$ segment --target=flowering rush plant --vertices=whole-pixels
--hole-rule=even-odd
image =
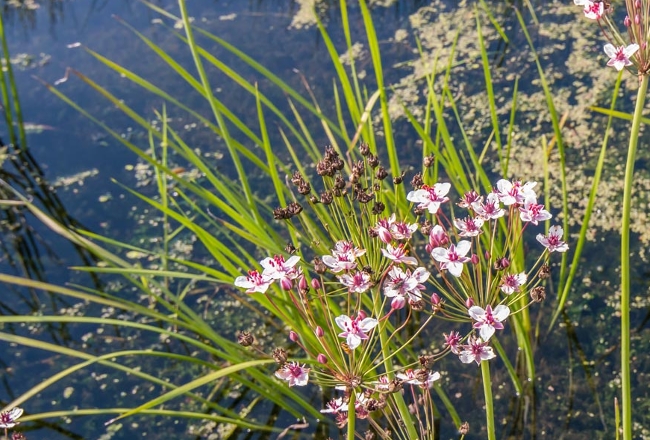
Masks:
[[[252,295],[261,295],[287,325],[291,348],[278,348],[271,354],[279,364],[275,376],[289,387],[315,383],[333,397],[320,411],[333,416],[339,428],[346,429],[351,440],[359,423],[381,438],[433,438],[434,405],[431,393],[444,393],[436,363],[446,355],[456,356],[460,363],[480,365],[497,356],[490,343],[506,327],[510,317],[545,298],[544,280],[550,276],[549,254],[568,251],[560,225],[535,235],[541,251],[535,262],[526,270],[521,254],[524,231],[552,218],[551,213],[537,200],[536,183],[500,179],[487,195],[468,190],[453,206],[450,182],[427,182],[420,172],[413,177],[410,190],[399,193],[404,175],[394,177],[392,187],[386,180],[388,173],[364,143],[359,147],[359,160],[346,162],[330,147],[315,168],[323,180],[322,190],[317,195],[303,175],[295,172],[290,181],[307,200],[322,228],[311,222],[297,201],[274,211],[275,217],[301,226],[310,241],[288,245],[288,254],[271,256],[260,261],[260,266],[237,278],[234,284]],[[436,158],[426,157],[424,173],[429,176]],[[438,317],[447,328],[442,333],[429,324]],[[252,344],[252,335],[243,332],[240,339]],[[290,355],[307,355],[289,362]]]
[[[575,4],[583,7],[584,16],[599,23],[607,41],[604,47],[604,51],[609,58],[607,65],[613,67],[620,72],[624,68],[640,76],[650,74],[650,48],[647,43],[650,38],[650,0],[624,0],[627,14],[619,24],[613,15],[613,8],[610,1],[592,0],[574,0]],[[626,29],[621,32],[621,28]]]

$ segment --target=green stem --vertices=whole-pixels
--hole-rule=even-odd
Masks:
[[[642,116],[650,76],[643,75],[639,86],[629,143],[625,174],[622,215],[621,236],[621,369],[623,440],[632,440],[632,415],[630,369],[630,274],[630,251],[629,247],[630,233],[630,222],[631,200],[634,166]]]
[[[394,393],[393,395],[399,414],[403,421],[409,436],[409,439],[418,439],[419,437],[414,424],[412,421],[412,416],[401,393]],[[379,333],[380,343],[385,370],[389,379],[393,379],[394,375],[393,371],[393,367],[391,359],[391,352],[388,346],[389,340],[384,327]],[[380,317],[381,307],[381,300],[375,297],[373,302],[375,306],[375,315]],[[374,292],[378,297],[378,290]]]
[[[486,427],[488,440],[496,440],[494,420],[494,413],[490,373],[489,364],[487,360],[480,362],[485,400],[485,410],[487,426]]]
[[[356,396],[353,390],[350,394],[348,405],[348,416],[347,429],[347,433],[346,440],[355,440],[355,421],[356,417],[355,408]]]

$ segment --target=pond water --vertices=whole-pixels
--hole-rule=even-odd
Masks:
[[[167,68],[117,17],[158,43],[188,67],[192,60],[181,42],[155,20],[159,15],[136,0],[38,2],[40,8],[28,11],[5,7],[5,29],[12,57],[24,120],[33,124],[26,143],[33,160],[22,166],[22,175],[8,163],[3,179],[39,199],[43,208],[65,224],[75,225],[129,243],[146,244],[156,223],[144,205],[110,179],[152,195],[151,175],[132,153],[44,87],[38,79],[51,84],[63,77],[70,66],[113,92],[144,117],[154,120],[163,103],[108,69],[74,44],[78,42],[166,88],[200,113],[210,115],[205,103]],[[503,415],[501,438],[613,438],[614,401],[617,394],[618,320],[615,297],[618,283],[616,223],[625,135],[614,135],[601,194],[602,206],[597,212],[576,287],[560,325],[546,333],[555,300],[549,300],[533,315],[539,322],[536,353],[537,371],[534,399],[515,397],[503,367],[495,373],[497,413]],[[489,113],[483,98],[483,79],[476,47],[473,2],[404,1],[376,2],[372,9],[387,67],[386,76],[392,87],[393,118],[404,120],[400,103],[405,103],[417,115],[422,106],[421,81],[423,67],[412,34],[418,34],[426,56],[445,62],[457,30],[459,60],[449,85],[458,96],[471,140],[480,146],[488,134]],[[541,25],[534,28],[534,41],[556,93],[558,112],[569,113],[567,140],[575,210],[586,197],[605,120],[587,110],[588,105],[608,107],[615,74],[603,70],[598,31],[588,26],[571,7],[534,5]],[[297,89],[301,89],[301,71],[325,111],[332,111],[331,84],[334,73],[321,36],[306,14],[308,1],[189,1],[190,14],[206,29],[246,52]],[[508,45],[484,22],[498,95],[511,96],[514,76],[519,75],[521,94],[516,153],[511,174],[540,179],[539,164],[531,152],[539,147],[541,134],[553,135],[550,124],[539,108],[543,103],[537,74],[510,3],[493,2],[495,12],[509,40]],[[1,271],[59,284],[99,285],[98,279],[66,268],[90,263],[93,259],[27,215],[19,229],[3,227]],[[650,233],[647,227],[650,150],[647,134],[640,151],[635,218],[635,304],[633,320],[634,378],[639,438],[648,438],[648,371],[647,301],[650,279],[645,252]],[[220,438],[209,424],[161,417],[136,417],[116,426],[105,427],[106,415],[56,418],[25,425],[28,438],[120,439],[143,438]],[[29,413],[123,405],[131,400],[154,397],[133,377],[120,377],[98,366],[89,373],[48,389],[23,405]],[[1,405],[70,363],[60,356],[3,342],[0,357],[2,373]],[[3,329],[20,334],[37,333],[46,341],[99,353],[108,340],[132,347],[136,338],[153,347],[161,341],[107,330],[105,335],[81,326],[54,326],[42,329],[16,325]],[[144,149],[148,139],[124,114],[73,75],[57,89]],[[57,311],[73,314],[76,304],[12,287],[3,291],[0,310],[3,315]],[[444,383],[462,419],[477,427],[483,425],[482,410],[474,406],[481,398],[477,369],[463,370],[464,383]],[[255,101],[216,72],[212,72],[216,96],[245,121],[256,123]],[[238,67],[288,113],[285,95],[229,53],[206,43],[226,64]],[[202,151],[211,151],[217,160],[225,148],[207,136],[185,115],[169,114]],[[396,139],[403,147],[404,167],[419,163],[417,137],[407,124],[397,125]],[[345,44],[338,20],[338,1],[318,2],[318,9],[338,48]],[[630,112],[634,87],[632,79],[625,84],[618,108]],[[158,366],[161,378],[182,376],[169,361]],[[365,47],[357,55],[362,74],[372,66]],[[360,11],[352,7],[350,21],[360,25],[354,40],[363,38]],[[450,421],[442,421],[441,438],[458,438]],[[234,334],[239,322],[222,323],[225,334]],[[158,1],[158,5],[176,14],[175,1]],[[285,414],[277,415],[278,427],[295,422]],[[499,116],[507,121],[509,109],[506,97]],[[233,438],[265,438],[251,433],[236,433]],[[326,136],[315,126],[317,142],[326,142]],[[477,429],[465,438],[483,438]],[[570,220],[577,233],[580,216]],[[625,131],[626,124],[618,122],[615,128]],[[0,137],[8,143],[5,126]],[[222,311],[236,321],[233,311]],[[272,142],[282,143],[278,132]]]

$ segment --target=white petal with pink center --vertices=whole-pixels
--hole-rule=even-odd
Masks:
[[[369,338],[368,334],[378,323],[377,319],[365,317],[365,313],[360,313],[355,319],[351,319],[349,316],[341,315],[335,318],[336,323],[343,331],[337,336],[346,338],[346,343],[351,350],[355,349],[361,344],[362,340],[365,340]]]
[[[547,248],[549,252],[566,252],[569,248],[566,242],[562,241],[563,235],[563,229],[560,225],[555,225],[550,227],[548,236],[544,236],[543,234],[538,234],[536,237],[537,241],[539,242]]]
[[[493,311],[491,305],[487,305],[485,309],[478,306],[471,306],[468,311],[470,317],[476,321],[473,326],[474,328],[479,329],[479,334],[484,341],[488,341],[494,334],[497,329],[504,329],[502,322],[506,320],[510,313],[509,307],[502,305],[497,305]]]
[[[448,270],[452,275],[458,277],[461,275],[463,268],[463,264],[471,260],[467,257],[464,256],[471,250],[471,243],[466,240],[462,240],[456,245],[450,245],[449,249],[447,249],[440,247],[433,249],[431,253],[432,257],[437,261],[441,263],[440,268]]]

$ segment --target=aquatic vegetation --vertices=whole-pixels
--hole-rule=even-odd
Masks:
[[[170,33],[186,44],[194,65],[193,71],[135,29],[134,34],[206,101],[211,117],[187,106],[182,99],[87,47],[75,45],[120,75],[165,101],[155,123],[138,114],[122,99],[82,73],[70,69],[68,77],[79,79],[134,121],[148,142],[123,136],[67,97],[63,80],[47,88],[88,117],[140,159],[149,187],[127,191],[156,213],[157,241],[138,245],[59,225],[26,199],[20,199],[47,226],[102,260],[100,265],[75,269],[122,278],[130,290],[67,288],[1,275],[3,281],[129,312],[127,320],[101,314],[0,317],[0,322],[77,323],[151,333],[174,344],[192,347],[191,355],[142,348],[97,354],[58,348],[35,338],[1,334],[3,340],[52,351],[81,360],[13,401],[16,406],[74,372],[96,363],[141,379],[156,390],[123,408],[102,408],[94,414],[117,415],[111,422],[136,414],[161,414],[209,420],[222,426],[279,433],[306,428],[323,432],[345,427],[349,439],[364,429],[405,438],[433,438],[440,417],[464,436],[469,430],[445,390],[470,384],[470,380],[450,380],[456,369],[480,370],[486,407],[485,424],[475,430],[494,439],[502,416],[495,417],[493,391],[497,358],[505,367],[498,384],[508,383],[520,405],[535,398],[537,328],[528,312],[559,286],[556,317],[563,311],[587,232],[588,217],[595,204],[590,198],[580,233],[571,235],[563,129],[544,70],[523,23],[521,27],[530,43],[553,133],[551,141],[544,136],[538,154],[518,154],[517,160],[533,160],[544,173],[542,185],[512,179],[519,91],[516,78],[511,80],[507,105],[496,105],[503,96],[496,96],[484,37],[488,31],[500,35],[505,31],[492,19],[489,30],[482,27],[489,10],[474,9],[478,38],[472,38],[484,75],[486,115],[479,132],[467,133],[464,120],[478,110],[460,107],[449,82],[457,80],[454,56],[460,36],[447,40],[444,62],[422,59],[419,115],[392,94],[383,74],[379,40],[366,2],[359,2],[361,26],[349,23],[347,2],[340,1],[345,44],[337,48],[321,21],[315,19],[337,75],[330,93],[336,103],[330,115],[308,90],[307,97],[226,41],[208,33],[190,19],[181,0],[180,17],[151,4]],[[218,286],[218,293],[235,299],[254,316],[235,332],[201,314],[189,295],[198,286]],[[214,164],[167,118],[168,106],[187,113],[210,133],[210,139],[224,151],[222,163]],[[220,101],[208,69],[218,69],[254,100],[255,121],[236,114]],[[290,100],[287,112],[271,100],[268,89],[231,67],[199,43],[199,36],[237,57]],[[184,374],[169,382],[141,369],[137,359],[153,356],[181,363]],[[553,161],[561,187],[562,225],[550,226],[551,182],[548,169]],[[402,147],[394,133],[393,110],[397,107],[418,139],[418,148]],[[254,394],[242,408],[228,407],[232,384],[243,385]],[[270,406],[307,421],[290,426],[262,416]],[[202,258],[175,251],[183,235],[208,254]],[[282,341],[260,344],[259,321],[277,329]],[[153,409],[183,395],[190,409]],[[361,47],[352,37],[353,26],[366,35]],[[271,141],[270,117],[279,129],[279,142]],[[527,257],[533,245],[542,255],[533,262]],[[360,56],[369,57],[364,72],[357,70]],[[314,382],[326,390],[321,403]],[[321,138],[331,145],[323,155]],[[599,176],[593,180],[592,195],[598,186]],[[455,362],[449,373],[440,367]],[[199,170],[190,177],[180,170]]]

